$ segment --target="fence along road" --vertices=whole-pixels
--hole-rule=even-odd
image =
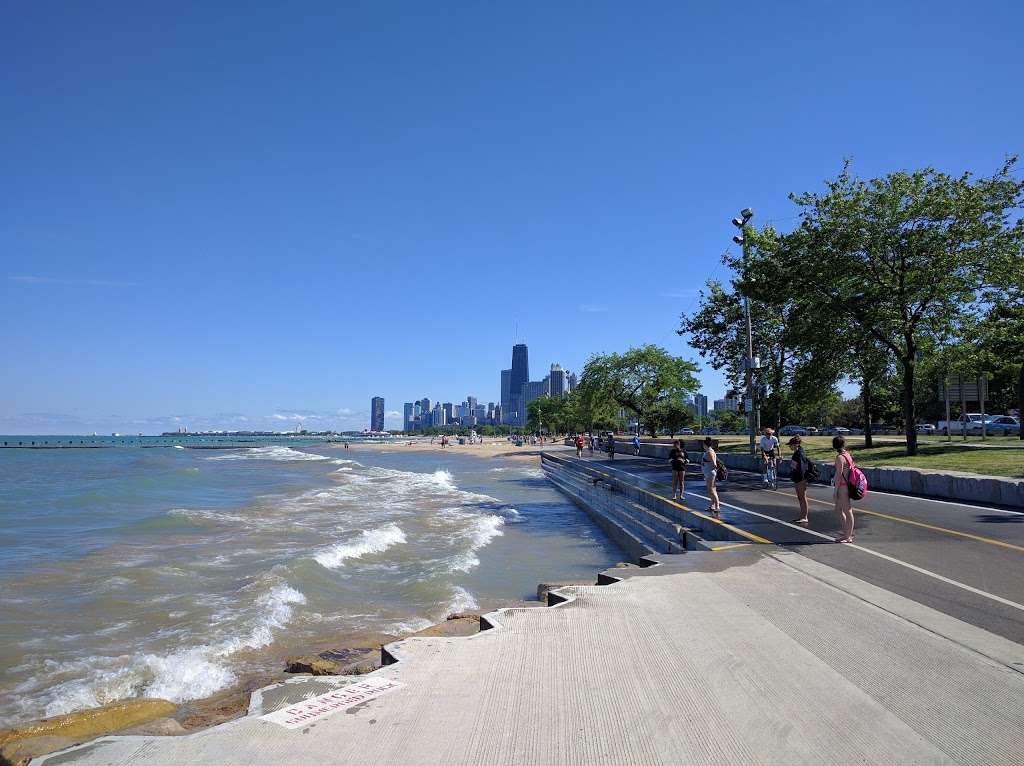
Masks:
[[[759,475],[731,469],[729,480],[719,485],[723,520],[738,527],[755,528],[758,534],[808,557],[1018,643],[1024,643],[1024,513],[946,501],[937,501],[889,493],[870,492],[867,498],[853,504],[856,517],[855,543],[849,546],[833,543],[840,531],[837,518],[832,509],[832,487],[816,485],[809,486],[810,525],[791,524],[798,513],[792,482],[780,480],[778,490],[763,489]],[[613,462],[595,453],[591,460],[616,473],[632,476],[636,482],[667,497],[671,495],[670,471],[665,460],[617,455]],[[691,469],[686,482],[686,505],[698,511],[709,505],[702,478]]]

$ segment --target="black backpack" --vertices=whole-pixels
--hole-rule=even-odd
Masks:
[[[820,471],[816,463],[812,461],[804,455],[803,460],[803,477],[805,481],[812,482],[818,480],[820,476]]]

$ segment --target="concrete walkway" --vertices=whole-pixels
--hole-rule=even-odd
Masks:
[[[468,638],[416,638],[397,643],[392,651],[401,661],[372,675],[402,681],[404,687],[303,728],[290,730],[252,716],[184,738],[114,737],[36,761],[50,764],[347,764],[771,764],[1021,764],[1024,751],[1024,648],[936,612],[931,622],[902,617],[927,608],[890,593],[880,607],[870,585],[795,554],[764,546],[747,546],[736,550],[664,556],[664,566],[610,571],[626,578],[606,586],[571,586],[560,591],[572,599],[554,608],[505,609],[488,618],[500,626]],[[348,681],[312,679],[293,686],[288,698],[295,699]],[[280,689],[265,693],[265,709],[282,705]]]

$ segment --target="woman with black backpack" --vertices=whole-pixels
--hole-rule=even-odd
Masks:
[[[802,441],[800,435],[795,435],[786,443],[794,450],[791,462],[790,477],[793,482],[799,504],[800,514],[792,523],[805,524],[809,523],[809,510],[806,493],[811,464],[802,447]]]

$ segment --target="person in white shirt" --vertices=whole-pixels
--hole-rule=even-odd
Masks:
[[[763,478],[763,484],[766,486],[771,485],[773,488],[777,486],[777,481],[776,466],[780,449],[780,443],[772,428],[765,427],[759,442],[764,463]]]

